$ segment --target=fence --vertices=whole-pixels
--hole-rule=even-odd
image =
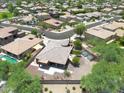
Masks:
[[[44,84],[80,84],[80,80],[41,80],[41,83]]]

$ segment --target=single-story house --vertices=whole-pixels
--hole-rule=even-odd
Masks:
[[[41,11],[42,9],[42,7],[40,6],[35,6],[29,9],[32,11]]]
[[[103,14],[100,12],[93,12],[91,13],[84,13],[86,14],[81,13],[76,15],[78,20],[84,21],[85,19],[87,21],[93,18],[98,18],[98,19],[102,17]]]
[[[112,31],[114,31],[120,28],[124,28],[124,23],[123,22],[119,22],[113,21],[114,22],[104,24],[103,27],[105,29]]]
[[[58,28],[64,23],[62,21],[55,19],[51,18],[49,19],[44,21],[44,23],[48,24],[49,25],[53,28]]]
[[[77,14],[78,17],[84,17],[93,18],[91,17],[97,18],[102,16],[102,13],[100,12],[94,12],[90,13],[81,14],[83,13]]]
[[[114,9],[110,8],[106,7],[107,8],[102,9],[102,12],[109,13]]]
[[[73,19],[73,21],[76,17],[76,16],[69,14],[71,13],[65,12],[65,15],[61,15],[59,19],[62,21],[69,21]]]
[[[118,8],[120,9],[124,9],[124,5],[119,5]]]
[[[35,5],[32,3],[28,4],[21,4],[21,8],[22,7],[25,9],[29,9],[33,7]]]
[[[18,38],[12,42],[1,47],[2,51],[7,54],[18,59],[20,59],[24,57],[25,57],[26,53],[29,53],[30,51],[30,53],[34,51],[36,49],[32,47],[34,47],[38,44],[39,44],[43,41],[39,38],[37,38],[33,35],[30,34],[26,36],[21,38]]]
[[[22,15],[27,15],[31,13],[27,10],[22,9],[24,10],[19,10],[19,13]]]
[[[28,25],[26,24],[31,25],[36,23],[36,18],[34,16],[30,15],[26,16],[23,16],[19,21],[23,24],[25,24]]]
[[[122,29],[117,29],[115,32],[118,37],[123,37],[124,35],[124,30]]]
[[[104,29],[100,27],[93,27],[95,28],[88,29],[85,33],[86,39],[91,38],[98,38],[105,41],[108,41],[114,38],[115,38],[116,34],[114,32]]]
[[[50,18],[50,15],[48,13],[42,12],[44,13],[40,13],[36,14],[36,17],[40,20],[45,20]]]
[[[54,42],[49,42],[45,48],[36,56],[36,61],[39,65],[40,66],[41,65],[50,67],[48,66],[51,66],[65,68],[68,64],[68,60],[70,53],[72,49],[72,46],[67,46],[68,42],[67,40],[67,42],[59,41],[56,43],[56,41],[52,41]]]
[[[16,7],[16,8],[18,11],[23,10],[21,7]]]
[[[120,15],[121,14],[123,10],[121,9],[117,10],[112,11],[113,14]]]

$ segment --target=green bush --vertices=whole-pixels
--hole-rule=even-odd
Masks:
[[[49,93],[54,93],[51,91],[49,91]]]
[[[65,76],[70,77],[71,73],[69,71],[65,70],[64,73]]]
[[[7,13],[2,13],[2,18],[4,19],[8,18],[8,17]]]
[[[74,86],[71,88],[74,90],[76,90],[76,87]]]
[[[32,29],[31,34],[35,35],[36,37],[38,33],[37,29]]]
[[[74,65],[79,65],[80,61],[80,57],[74,57],[72,61]]]
[[[46,93],[48,90],[47,86],[44,90]]]
[[[77,40],[73,42],[74,44],[75,49],[81,50],[82,48],[82,44],[81,40]]]
[[[13,16],[13,14],[7,11],[8,12],[4,11],[6,12],[1,12],[0,15],[0,19],[5,19],[14,17]]]
[[[119,43],[120,41],[120,45],[124,46],[124,37],[123,37],[121,39],[120,37]]]
[[[73,50],[72,53],[72,54],[79,55],[81,54],[81,51],[77,50]]]

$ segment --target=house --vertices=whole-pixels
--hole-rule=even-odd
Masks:
[[[123,37],[124,35],[124,30],[122,29],[117,29],[115,32],[118,37]]]
[[[31,13],[27,10],[19,10],[19,13],[22,15],[29,15]]]
[[[19,21],[23,24],[27,24],[25,25],[29,24],[27,25],[32,25],[36,23],[36,18],[34,16],[30,15],[26,16],[23,16]]]
[[[114,32],[104,29],[100,27],[93,27],[95,28],[88,29],[85,33],[86,39],[92,38],[96,38],[106,41],[108,41],[116,37],[116,34]]]
[[[118,8],[120,9],[124,9],[124,5],[119,5]]]
[[[35,51],[35,48],[32,47],[34,47],[38,44],[39,44],[43,41],[39,38],[37,38],[33,35],[30,34],[24,37],[15,39],[14,41],[1,47],[2,51],[7,54],[15,58],[20,59],[24,57],[26,57],[24,56],[28,53],[33,53],[31,52]]]
[[[73,20],[77,17],[76,16],[69,14],[71,13],[65,12],[65,15],[61,15],[59,19],[62,21],[68,21]]]
[[[21,7],[16,7],[16,8],[18,11],[23,10]]]
[[[82,17],[82,20],[89,20],[93,18],[98,18],[102,17],[102,13],[100,12],[94,12],[90,13],[81,14],[83,13],[81,13],[76,15],[78,19],[80,18],[81,19]]]
[[[44,21],[44,23],[45,23],[52,27],[53,28],[58,28],[64,23],[62,21],[55,19],[51,18],[49,19]]]
[[[120,28],[124,28],[124,23],[123,22],[119,22],[113,21],[114,22],[104,24],[103,27],[105,29],[112,31],[114,31]]]
[[[116,10],[112,11],[113,14],[119,15],[124,11],[121,9]]]
[[[48,13],[42,12],[44,13],[40,13],[36,14],[36,17],[40,20],[46,20],[50,18],[50,15]]]
[[[37,11],[41,12],[42,11],[42,7],[40,6],[35,6],[29,9],[33,12],[39,12]]]
[[[33,7],[35,5],[32,3],[29,4],[23,3],[21,5],[22,8],[27,10]]]
[[[56,42],[58,43],[54,42],[49,42],[45,48],[36,56],[36,61],[39,65],[40,67],[40,65],[48,67],[50,66],[57,67],[65,68],[68,64],[68,60],[70,53],[72,49],[72,47],[71,46],[67,46],[68,42],[68,41],[65,43],[61,43],[61,41]]]
[[[18,34],[18,29],[14,27],[3,27],[5,28],[0,28],[0,45],[4,45],[14,40],[18,35],[17,32]]]
[[[109,13],[114,9],[110,8],[106,7],[107,8],[102,9],[102,12]]]

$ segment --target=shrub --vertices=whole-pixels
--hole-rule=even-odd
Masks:
[[[80,59],[80,57],[74,57],[72,61],[74,65],[79,65]]]
[[[8,18],[8,17],[7,13],[2,13],[2,17],[3,19]]]
[[[74,44],[75,49],[81,50],[82,48],[82,44],[80,40],[77,40],[73,42]]]
[[[71,75],[69,71],[65,70],[64,73],[65,76],[70,77],[70,75]]]
[[[51,91],[49,91],[49,93],[54,93]]]
[[[120,38],[120,43],[123,47],[124,45],[124,37]]]
[[[19,11],[16,9],[14,9],[13,14],[14,12],[14,16],[18,16],[19,15]]]
[[[73,86],[72,89],[75,90],[76,90],[75,86]]]
[[[81,51],[77,50],[73,50],[72,53],[72,54],[79,55],[81,54]]]
[[[31,34],[35,35],[36,37],[38,33],[37,29],[32,29]]]
[[[47,86],[44,90],[45,91],[47,92],[48,90]]]

